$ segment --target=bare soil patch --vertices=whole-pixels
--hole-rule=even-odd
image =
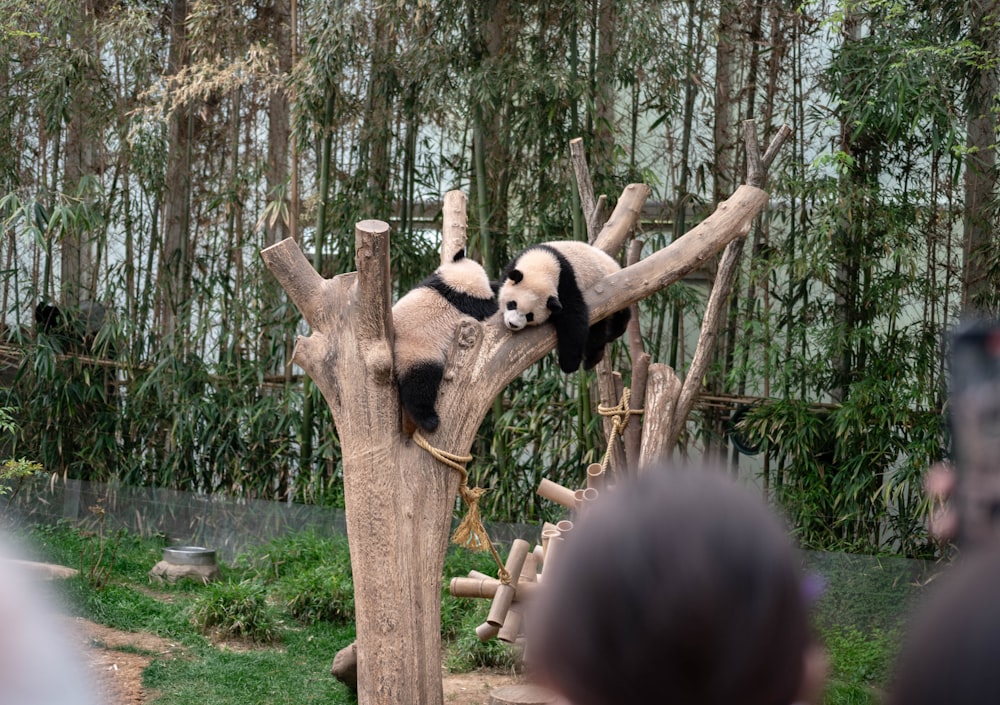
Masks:
[[[81,648],[93,682],[107,705],[140,705],[152,699],[152,695],[142,686],[142,673],[155,658],[174,658],[183,654],[183,647],[158,636],[141,632],[122,632],[81,618],[67,617],[69,631]]]
[[[154,659],[184,657],[184,647],[154,635],[140,632],[122,632],[81,618],[67,617],[68,628],[85,655],[88,668],[107,705],[142,705],[152,701],[156,694],[145,689],[142,684],[142,673]],[[488,705],[490,693],[494,688],[519,682],[519,677],[508,672],[477,671],[473,673],[443,674],[444,702],[448,705]],[[234,644],[226,643],[221,648],[235,648]]]

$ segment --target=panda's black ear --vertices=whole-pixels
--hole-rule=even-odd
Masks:
[[[516,269],[512,269],[508,274],[508,278],[516,284],[523,280],[523,274],[520,270]]]
[[[547,300],[546,305],[549,310],[553,313],[557,313],[561,311],[563,307],[560,301],[556,296],[550,296]]]
[[[465,258],[465,250],[464,248],[457,251],[453,257],[452,262],[458,262]]]

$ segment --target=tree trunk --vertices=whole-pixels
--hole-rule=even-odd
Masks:
[[[163,337],[172,345],[177,328],[177,319],[187,299],[186,291],[189,226],[191,125],[191,111],[186,107],[179,107],[173,111],[169,119],[163,222],[163,245],[161,249],[158,288],[158,309]],[[187,12],[187,0],[171,0],[171,40],[168,61],[168,73],[175,76],[188,61],[186,22]]]
[[[96,36],[98,14],[103,10],[98,0],[85,0],[80,4],[78,21],[73,28],[71,41],[80,61],[81,69],[71,85],[72,98],[67,105],[69,115],[64,153],[64,178],[63,191],[71,197],[86,196],[80,193],[84,178],[97,176],[101,131],[99,123],[97,92],[99,88],[99,78],[96,69],[101,57]],[[96,274],[95,269],[97,241],[94,233],[88,229],[75,225],[66,229],[60,241],[61,259],[61,303],[67,307],[76,308],[84,301],[91,299],[96,288]]]
[[[396,98],[399,88],[399,79],[394,70],[397,33],[388,3],[378,3],[374,22],[375,36],[372,44],[371,63],[369,68],[368,107],[362,131],[362,156],[367,159],[368,187],[368,205],[375,214],[392,206],[388,201],[390,178],[393,172],[390,161]]]
[[[738,116],[738,97],[734,91],[739,60],[737,48],[742,43],[741,30],[740,4],[733,0],[721,0],[718,12],[715,77],[715,122],[713,126],[714,159],[712,169],[713,182],[712,201],[717,202],[730,194],[736,182],[736,162],[737,144],[735,127]],[[712,322],[712,341],[710,358],[702,363],[692,359],[692,367],[699,364],[708,375],[707,386],[711,393],[717,395],[723,392],[725,370],[719,370],[720,348],[713,343],[720,329],[728,330],[730,326],[725,304],[738,273],[742,251],[742,240],[733,244],[740,249],[726,262],[731,271],[717,271],[716,277],[726,279],[722,300],[717,303],[717,319]],[[705,431],[705,456],[718,460],[721,466],[725,453],[724,419],[721,409],[711,408],[704,413],[703,424]],[[700,348],[706,331],[704,325],[698,342]]]
[[[595,170],[596,193],[604,193],[615,162],[614,155],[614,139],[616,119],[615,112],[615,97],[616,89],[615,72],[617,52],[617,0],[601,0],[598,4],[597,33],[597,57],[595,69],[595,112],[593,162]]]
[[[737,142],[735,128],[738,110],[738,96],[734,95],[735,74],[738,68],[737,48],[743,40],[739,35],[742,26],[738,3],[734,0],[721,0],[718,14],[715,76],[715,122],[713,128],[714,156],[713,165],[713,202],[719,202],[732,192],[736,182],[736,152]]]
[[[840,129],[840,148],[843,154],[855,160],[840,178],[841,217],[834,230],[833,239],[833,256],[835,268],[834,303],[835,338],[832,343],[831,365],[834,371],[834,382],[829,392],[834,402],[842,402],[845,398],[850,384],[851,372],[856,363],[850,333],[857,323],[856,313],[859,281],[859,254],[856,250],[862,228],[861,215],[863,208],[858,201],[865,176],[858,150],[853,138],[854,126],[846,116],[842,115]],[[855,9],[846,8],[842,23],[842,40],[845,46],[860,39],[861,33],[861,18]]]
[[[265,242],[269,246],[290,235],[286,213],[290,212],[286,182],[288,178],[290,125],[289,116],[289,97],[285,90],[275,90],[270,94],[268,106],[268,138],[267,191],[270,198],[281,198],[280,216],[267,220]],[[288,77],[292,68],[290,0],[275,0],[272,35],[276,46],[279,72],[283,78]]]
[[[380,221],[362,221],[356,228],[356,272],[324,280],[309,264],[298,245],[289,238],[261,252],[266,264],[301,312],[314,332],[298,339],[294,359],[317,384],[329,406],[342,443],[347,523],[355,586],[360,705],[443,705],[440,651],[440,596],[443,566],[459,474],[438,462],[402,433],[398,397],[393,378],[388,225]],[[468,318],[460,327],[450,352],[437,407],[443,423],[428,439],[434,447],[459,455],[466,454],[495,396],[527,368],[555,347],[555,334],[548,325],[511,335],[499,314],[480,324]],[[673,284],[735,239],[745,235],[768,198],[759,188],[744,186],[690,233],[649,257],[612,275],[585,294],[593,322]],[[617,252],[637,221],[649,189],[643,184],[629,185],[595,243],[606,252]],[[456,209],[454,192],[445,196],[445,248],[456,248],[455,233],[465,240],[464,199]]]
[[[994,232],[996,213],[994,194],[996,183],[996,142],[997,126],[994,105],[998,91],[997,69],[992,65],[972,67],[966,99],[967,115],[967,147],[965,161],[964,205],[963,216],[963,264],[962,301],[964,309],[997,316],[998,308],[997,281],[990,276],[989,267],[990,254],[997,247]],[[974,0],[971,4],[971,41],[988,56],[993,56],[1000,48],[997,35],[996,3],[991,0]]]

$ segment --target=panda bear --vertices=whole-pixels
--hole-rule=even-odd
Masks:
[[[549,242],[529,247],[516,256],[504,271],[498,296],[505,326],[513,331],[551,321],[556,330],[558,358],[561,369],[567,373],[577,370],[582,362],[586,370],[592,368],[603,358],[605,345],[625,332],[631,313],[627,308],[589,326],[588,322],[589,312],[582,293],[608,275],[621,269],[616,261],[606,253],[584,242],[570,240]]]
[[[494,289],[483,267],[467,257],[462,249],[453,258],[397,301],[391,310],[395,330],[394,349],[395,371],[401,405],[404,411],[404,429],[410,436],[417,426],[431,433],[440,425],[435,403],[443,375],[447,355],[460,320],[467,316],[481,322],[498,311]]]

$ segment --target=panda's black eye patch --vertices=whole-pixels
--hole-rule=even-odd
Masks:
[[[509,301],[506,306],[507,310],[515,310],[517,309],[517,305],[516,301]]]
[[[525,317],[528,322],[532,322],[534,319],[534,314],[530,312]]]

